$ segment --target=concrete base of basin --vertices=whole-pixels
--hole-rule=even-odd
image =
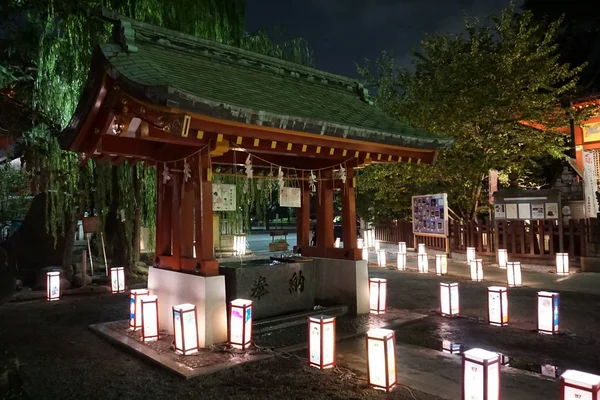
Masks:
[[[369,295],[368,272],[367,261],[363,260],[355,261],[350,260],[315,258],[316,268],[316,281],[315,299],[317,303],[321,302],[325,305],[330,304],[343,304],[348,306],[351,313],[361,314],[365,314],[369,313]]]

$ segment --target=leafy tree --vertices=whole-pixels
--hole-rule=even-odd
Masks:
[[[381,179],[380,174],[364,172],[358,189],[371,187],[370,191],[377,191],[376,198],[386,198],[385,194],[391,186],[413,190],[412,194],[422,194],[435,189],[448,193],[451,207],[461,218],[474,219],[484,200],[484,179],[492,168],[506,175],[513,173],[523,177],[529,176],[546,156],[561,158],[565,147],[565,136],[552,128],[566,125],[569,116],[559,105],[559,100],[574,90],[581,67],[572,67],[559,61],[556,41],[561,21],[556,21],[547,26],[538,23],[530,12],[515,14],[512,4],[498,16],[491,17],[482,22],[465,18],[466,33],[457,35],[439,34],[428,36],[422,41],[421,49],[414,54],[414,71],[395,67],[392,57],[384,53],[377,63],[373,74],[368,63],[359,69],[378,90],[377,104],[391,115],[427,130],[451,135],[455,141],[453,148],[441,154],[434,168],[384,167],[392,171],[397,168],[401,173],[385,172],[395,181]],[[401,212],[402,208],[391,201],[392,207],[387,213]],[[360,190],[361,195],[369,190]]]

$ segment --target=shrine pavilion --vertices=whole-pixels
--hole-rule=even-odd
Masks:
[[[447,138],[421,131],[390,117],[374,106],[366,89],[355,80],[133,20],[103,8],[102,17],[114,24],[112,41],[95,48],[88,80],[76,112],[61,138],[62,148],[80,153],[81,163],[91,159],[116,165],[125,162],[132,166],[139,162],[157,167],[157,209],[155,266],[150,269],[149,288],[158,294],[167,315],[160,317],[162,327],[169,326],[169,308],[179,302],[192,302],[198,306],[201,346],[224,341],[226,326],[225,282],[214,254],[213,235],[213,175],[216,165],[243,165],[249,156],[254,169],[281,167],[299,182],[301,199],[297,214],[297,249],[303,256],[328,260],[317,275],[328,293],[349,293],[357,313],[368,312],[364,291],[369,289],[367,267],[357,246],[354,171],[373,163],[434,163],[438,151],[448,148],[452,142]],[[333,233],[333,201],[335,188],[342,192],[343,248],[335,248]],[[313,188],[319,197],[316,247],[309,246],[310,193]]]

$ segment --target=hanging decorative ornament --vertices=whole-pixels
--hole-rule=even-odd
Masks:
[[[251,155],[249,154],[245,162],[245,172],[248,179],[252,179],[253,177],[252,162]]]
[[[317,179],[312,170],[310,171],[309,180],[309,184],[311,192],[316,192],[316,187]]]
[[[340,179],[342,180],[343,184],[345,184],[347,179],[346,170],[342,164],[340,164],[340,168],[338,174]]]
[[[277,178],[280,191],[283,189],[284,185],[284,174],[281,167],[279,165],[278,176]]]
[[[170,172],[168,166],[165,164],[163,167],[162,177],[163,179],[163,184],[166,184],[171,178]]]
[[[191,177],[191,168],[190,164],[187,163],[187,159],[184,159],[184,168],[183,172],[184,176],[184,181],[187,182]]]

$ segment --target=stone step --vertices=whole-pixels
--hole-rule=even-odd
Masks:
[[[339,317],[348,314],[348,306],[341,305],[339,306],[334,306],[322,308],[317,310],[313,310],[281,316],[268,318],[259,320],[253,323],[253,331],[256,333],[262,333],[282,329],[307,323],[307,318],[318,315],[325,315]]]

